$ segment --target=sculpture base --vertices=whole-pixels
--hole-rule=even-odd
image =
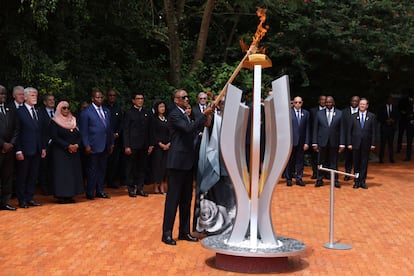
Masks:
[[[270,273],[281,272],[287,270],[288,266],[288,257],[248,257],[228,255],[216,253],[215,262],[215,267],[222,270],[243,273]]]
[[[228,233],[226,234],[207,237],[201,240],[202,246],[216,252],[215,264],[216,268],[229,271],[248,273],[265,273],[282,271],[287,269],[288,263],[288,256],[293,256],[297,255],[305,249],[306,245],[299,241],[290,238],[282,237],[277,237],[275,238],[283,244],[280,246],[261,244],[256,248],[245,247],[245,244],[241,245],[227,244],[226,242],[231,234]]]

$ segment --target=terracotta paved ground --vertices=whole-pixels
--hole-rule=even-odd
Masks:
[[[221,271],[212,267],[214,253],[203,248],[200,243],[178,242],[177,246],[167,246],[160,242],[164,199],[163,195],[151,195],[147,198],[129,198],[124,189],[106,189],[112,196],[111,200],[99,199],[88,201],[82,196],[77,197],[77,204],[57,205],[52,197],[36,196],[45,206],[20,209],[16,212],[0,211],[0,275],[161,275],[238,275],[237,273]],[[309,179],[310,168],[306,167],[306,187],[278,185],[273,196],[272,213],[276,234],[302,241],[308,246],[299,256],[289,257],[289,268],[283,272],[295,275],[414,275],[414,181],[413,162],[401,162],[402,156],[398,156],[396,164],[386,164],[371,163],[369,170],[368,190],[352,189],[352,183],[341,181],[344,187],[335,190],[335,241],[352,245],[353,249],[344,251],[325,249],[322,244],[329,242],[329,187],[314,188],[314,181]]]

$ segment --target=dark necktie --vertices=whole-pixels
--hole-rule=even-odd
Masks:
[[[0,112],[5,115],[6,114],[4,109],[4,105],[0,105]]]
[[[300,111],[297,111],[297,118],[298,126],[300,126],[300,119],[301,121],[300,115]]]
[[[35,109],[33,107],[31,108],[32,118],[36,121],[38,121],[38,119]]]
[[[49,111],[50,115],[50,118],[53,118],[54,116],[53,111],[51,110]]]
[[[365,119],[364,118],[364,113],[362,113],[361,116],[361,128],[364,128]]]

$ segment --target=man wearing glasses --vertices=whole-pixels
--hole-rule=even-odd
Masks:
[[[189,103],[188,93],[184,90],[180,89],[174,92],[174,105],[168,117],[168,125],[170,132],[171,144],[167,160],[168,178],[168,190],[166,198],[164,212],[162,241],[168,245],[176,245],[176,241],[172,237],[172,231],[177,210],[179,208],[180,221],[179,222],[179,232],[178,239],[192,242],[196,242],[199,240],[190,234],[190,212],[193,188],[193,171],[195,159],[195,150],[193,146],[194,132],[205,124],[207,120],[207,116],[213,112],[213,108],[207,107],[202,114],[191,121],[185,111],[186,107]]]
[[[306,186],[302,179],[304,167],[304,152],[308,150],[310,141],[309,136],[310,129],[309,120],[310,116],[308,110],[302,109],[303,101],[301,97],[298,96],[293,99],[293,108],[291,109],[292,129],[293,138],[292,141],[292,150],[290,158],[285,171],[287,186],[292,186],[292,177],[296,172],[296,184],[300,186]]]

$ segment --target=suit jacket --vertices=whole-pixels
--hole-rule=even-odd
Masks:
[[[303,146],[304,144],[308,144],[309,146],[310,140],[310,115],[308,111],[302,108],[301,110],[300,117],[301,115],[300,124],[299,126],[298,123],[296,112],[294,108],[291,108],[292,126],[293,142],[293,146]]]
[[[41,114],[40,118],[42,118],[41,121],[42,126],[45,131],[45,135],[48,142],[49,140],[51,135],[50,134],[51,129],[50,126],[50,122],[51,120],[50,115],[47,111],[45,107],[42,107],[41,109],[40,107],[38,111],[40,115]]]
[[[150,137],[151,133],[150,131],[152,116],[152,114],[142,108],[140,112],[136,107],[133,107],[125,114],[123,130],[124,128],[124,147],[129,147],[133,149],[146,149],[152,142]]]
[[[167,162],[167,169],[189,170],[193,168],[195,159],[194,137],[195,133],[206,121],[206,116],[198,116],[194,121],[190,121],[185,113],[183,113],[176,105],[171,111],[168,117],[168,125],[170,134],[171,144],[168,155]]]
[[[4,143],[10,143],[16,146],[18,133],[17,122],[16,112],[15,109],[12,109],[7,106],[4,107],[6,113],[5,115],[1,113],[0,114],[0,151]]]
[[[90,146],[93,153],[100,153],[104,151],[109,149],[114,143],[114,139],[110,123],[110,111],[106,108],[102,106],[105,117],[105,124],[101,119],[93,104],[90,104],[86,109],[81,112],[79,125],[81,133],[83,146]]]
[[[327,109],[322,110],[318,111],[315,117],[313,125],[313,134],[312,143],[324,147],[328,146],[333,147],[339,147],[339,145],[345,145],[345,137],[344,132],[342,126],[342,111],[335,108],[333,108],[331,112],[333,112],[332,116],[332,120],[330,125],[328,125],[327,114]]]
[[[342,109],[342,126],[345,139],[345,145],[349,145],[347,132],[348,132],[350,122],[351,122],[352,113],[351,112],[351,106],[345,107],[347,108]]]
[[[38,120],[34,120],[31,114],[25,105],[16,110],[17,117],[17,121],[19,132],[17,140],[17,144],[16,151],[22,151],[24,155],[33,155],[40,154],[42,150],[46,148],[47,140],[44,127],[42,123],[44,119],[42,113],[37,112]]]
[[[375,146],[376,138],[376,125],[377,127],[376,116],[372,113],[367,111],[366,115],[365,120],[364,128],[361,128],[359,112],[352,114],[351,119],[348,125],[347,138],[348,145],[352,145],[353,149],[370,148],[370,146]]]
[[[395,131],[397,128],[397,123],[399,119],[399,112],[397,106],[394,104],[392,104],[392,108],[389,118],[388,115],[386,103],[379,108],[377,113],[378,119],[381,125],[382,130],[389,131]],[[393,120],[388,120],[391,119]]]

